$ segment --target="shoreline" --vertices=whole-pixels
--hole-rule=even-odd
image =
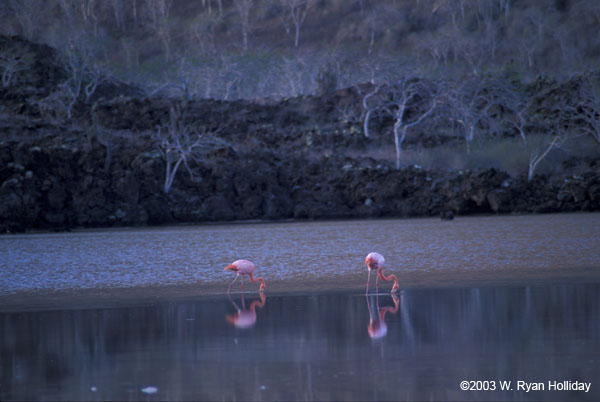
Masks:
[[[26,290],[6,294],[0,293],[0,313],[5,314],[36,311],[71,310],[106,308],[116,308],[128,306],[147,306],[164,303],[207,298],[226,297],[226,291],[229,281],[224,282],[187,283],[116,288],[59,289]],[[409,271],[393,272],[397,275],[400,285],[400,292],[404,289],[410,290],[432,288],[436,289],[457,288],[472,288],[494,286],[547,286],[567,284],[600,283],[600,266],[596,267],[534,268],[528,269],[508,268],[500,270],[457,270]],[[342,277],[312,277],[301,279],[267,281],[266,295],[277,296],[340,292],[354,292],[364,294],[366,280],[364,272],[360,274],[347,275]],[[250,298],[257,294],[258,287],[248,283],[244,295]],[[379,295],[388,295],[391,287],[390,283],[380,284]],[[240,291],[234,285],[233,297],[240,297]],[[370,294],[375,292],[374,284],[371,284]]]
[[[30,229],[20,232],[9,233],[0,231],[0,237],[32,235],[60,234],[71,233],[83,233],[101,231],[124,231],[147,230],[159,230],[174,227],[176,228],[212,226],[259,225],[306,223],[333,222],[356,221],[375,221],[398,220],[414,221],[415,220],[434,220],[447,221],[482,218],[492,218],[497,217],[502,218],[511,217],[547,215],[557,216],[562,215],[592,215],[596,214],[600,215],[600,211],[567,211],[545,212],[522,212],[490,213],[477,213],[462,215],[457,215],[450,219],[444,219],[439,216],[424,215],[422,216],[368,216],[320,218],[308,219],[285,218],[283,219],[256,219],[225,221],[176,222],[159,224],[129,225],[101,226],[81,226],[63,229],[57,228],[36,228]]]

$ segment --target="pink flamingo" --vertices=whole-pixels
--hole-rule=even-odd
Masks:
[[[396,295],[392,294],[391,296],[394,304],[394,307],[387,306],[382,308],[379,307],[379,295],[376,295],[376,302],[377,314],[375,319],[372,313],[368,295],[366,296],[367,300],[367,305],[369,312],[370,317],[370,321],[368,326],[368,330],[369,336],[373,339],[379,339],[384,337],[387,333],[387,325],[385,321],[385,317],[386,313],[396,314],[398,310],[399,306],[399,300]]]
[[[230,284],[227,292],[230,293],[233,283],[237,280],[238,276],[242,275],[241,282],[241,287],[242,293],[244,290],[244,282],[243,275],[247,275],[252,282],[256,282],[260,281],[261,283],[259,288],[259,292],[261,292],[266,288],[265,281],[260,277],[255,279],[253,276],[255,269],[255,265],[251,262],[247,260],[237,260],[232,263],[225,268],[225,271],[229,270],[233,271],[237,274],[234,279]]]
[[[391,274],[389,276],[385,276],[382,269],[385,261],[384,257],[380,254],[375,252],[370,252],[365,259],[365,263],[368,269],[368,278],[367,283],[366,294],[368,294],[370,278],[371,270],[378,270],[378,277],[376,277],[376,292],[378,292],[378,279],[380,278],[384,281],[394,280],[394,284],[392,288],[391,293],[396,292],[399,288],[397,279],[395,275]]]
[[[226,320],[231,324],[238,328],[243,328],[241,329],[249,328],[255,325],[257,318],[256,308],[260,308],[264,307],[266,301],[266,297],[264,293],[260,292],[260,301],[256,300],[252,301],[249,309],[245,309],[244,295],[242,292],[242,306],[241,310],[238,306],[229,295],[229,299],[236,309],[238,311],[233,315],[227,315]]]

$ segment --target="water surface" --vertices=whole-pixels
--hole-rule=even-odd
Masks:
[[[267,296],[262,301],[255,292],[246,294],[242,304],[241,295],[175,301],[147,306],[10,313],[0,314],[0,400],[438,400],[599,400],[600,388],[600,284],[517,286],[404,290],[395,301],[389,294],[368,297],[353,292]],[[515,385],[520,379],[528,382],[573,381],[591,383],[590,392],[556,391],[524,392]],[[461,391],[460,382],[464,380],[499,381],[512,381],[512,391]],[[236,327],[241,312],[248,316]],[[157,391],[148,395],[141,390]]]
[[[458,218],[451,222],[432,219],[340,221],[293,223],[212,225],[134,229],[102,230],[0,236],[0,400],[600,400],[600,214],[562,214],[553,215]],[[386,255],[386,272],[397,274],[403,292],[396,298],[385,293],[365,297],[365,254],[374,250]],[[224,292],[233,277],[222,268],[237,258],[251,259],[267,282],[267,294],[260,298],[256,284],[247,284],[245,297],[236,290],[229,298]],[[549,391],[549,381],[591,383],[590,391]],[[487,390],[461,391],[460,381],[487,381]],[[546,385],[542,392],[519,389],[517,381]],[[500,390],[501,381],[510,381],[510,389]],[[388,282],[379,288],[383,292],[391,287]]]
[[[138,229],[104,230],[0,236],[0,296],[25,291],[113,288],[191,284],[227,283],[232,277],[222,269],[236,259],[249,259],[257,264],[257,273],[269,281],[296,282],[299,288],[304,280],[319,278],[340,278],[365,274],[364,258],[369,251],[378,251],[386,257],[386,268],[397,274],[432,275],[434,279],[445,273],[467,272],[467,278],[483,273],[501,275],[503,271],[562,270],[573,268],[589,268],[595,272],[600,268],[600,214],[581,214],[472,217],[446,222],[431,218],[402,220],[398,219],[293,223],[210,225]]]

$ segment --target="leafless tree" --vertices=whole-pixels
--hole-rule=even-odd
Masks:
[[[530,154],[528,167],[528,181],[530,181],[534,178],[535,171],[539,163],[548,155],[551,150],[555,148],[559,148],[563,145],[567,138],[558,134],[554,134],[550,142],[546,143],[539,144],[536,146],[530,146]]]
[[[234,0],[234,4],[239,14],[240,18],[240,26],[242,34],[242,39],[243,51],[247,52],[248,48],[250,27],[250,13],[253,6],[254,0]]]
[[[506,115],[502,117],[502,122],[508,123],[512,127],[517,130],[521,138],[526,145],[527,141],[527,137],[529,136],[528,129],[532,124],[534,119],[532,116],[531,108],[534,98],[527,93],[521,88],[517,88],[506,82],[506,88],[503,88],[503,96],[496,99],[496,100],[506,111]]]
[[[146,5],[145,10],[150,19],[153,28],[156,34],[162,43],[165,55],[165,60],[168,62],[171,58],[171,36],[169,19],[171,8],[173,4],[173,0],[146,0]]]
[[[118,29],[125,33],[125,2],[122,0],[111,0],[110,5],[112,9],[113,15],[115,19],[115,23]]]
[[[364,110],[363,129],[364,136],[368,138],[370,137],[369,126],[369,122],[372,114],[376,112],[381,105],[381,99],[374,105],[369,105],[369,100],[376,95],[377,95],[382,85],[376,85],[362,97],[362,105]]]
[[[56,106],[59,110],[63,111],[68,119],[72,119],[72,111],[75,104],[80,100],[80,96],[85,95],[85,101],[88,102],[100,84],[109,79],[100,67],[96,64],[94,55],[91,46],[82,37],[74,40],[70,44],[63,49],[61,53],[65,68],[68,74],[67,79],[57,86],[57,90],[52,93],[45,99],[41,101],[40,106],[49,107]]]
[[[447,92],[447,105],[450,112],[450,119],[462,126],[468,154],[470,151],[471,145],[476,136],[478,130],[481,128],[491,129],[495,122],[492,118],[491,109],[503,103],[499,99],[502,93],[501,86],[490,81],[486,81],[480,77],[473,77],[464,81]]]
[[[96,0],[83,0],[78,2],[80,9],[84,23],[93,27],[94,36],[97,37],[98,35],[98,30],[99,20],[96,9],[97,5]]]
[[[9,5],[15,18],[19,25],[21,34],[29,40],[33,40],[40,27],[40,23],[43,19],[48,11],[48,5],[45,1],[39,0],[10,0]]]
[[[2,87],[9,87],[18,73],[27,69],[30,64],[25,49],[14,47],[12,48],[8,48],[0,53],[0,71],[2,71]]]
[[[585,133],[590,135],[600,144],[600,84],[597,78],[590,77],[586,77],[580,85],[578,97],[576,101],[573,101],[570,107],[575,119],[580,120],[582,124],[578,125]]]
[[[285,11],[280,17],[280,19],[287,33],[289,34],[291,25],[293,25],[295,34],[294,45],[297,48],[299,44],[300,31],[303,24],[310,9],[314,7],[315,1],[313,0],[279,0],[278,3],[282,6]]]
[[[393,128],[396,156],[396,168],[399,169],[400,165],[402,145],[406,137],[408,129],[416,126],[422,123],[424,119],[431,115],[437,104],[438,90],[433,83],[428,83],[413,77],[398,80],[393,85],[386,86],[384,90],[388,93],[388,100],[384,108],[395,120]]]
[[[163,187],[164,194],[168,194],[171,189],[174,180],[179,167],[183,164],[186,168],[191,179],[196,179],[189,163],[199,161],[199,150],[207,141],[212,134],[208,132],[206,128],[200,130],[191,126],[185,122],[184,106],[177,104],[170,107],[170,120],[167,125],[157,126],[155,136],[157,142],[157,146],[165,161],[165,179]]]
[[[190,48],[198,48],[202,54],[214,56],[217,54],[218,48],[216,41],[216,33],[217,26],[221,20],[221,16],[213,13],[203,13],[191,24],[190,28],[192,44],[190,42]]]

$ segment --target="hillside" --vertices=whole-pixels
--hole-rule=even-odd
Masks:
[[[586,0],[226,0],[125,0],[121,1],[37,0],[11,1],[0,3],[0,34],[21,36],[37,43],[44,43],[61,50],[61,57],[68,58],[64,53],[76,52],[85,56],[85,61],[90,67],[137,85],[150,92],[160,89],[176,96],[184,90],[196,97],[219,99],[285,98],[316,93],[319,89],[318,75],[329,70],[335,77],[334,87],[340,89],[366,82],[389,82],[413,70],[422,76],[431,75],[459,76],[511,69],[525,81],[531,81],[541,74],[562,79],[594,69],[600,61],[600,41],[595,33],[600,22],[600,5]]]
[[[539,80],[521,87],[518,93],[526,94],[527,114],[520,117],[529,124],[519,126],[528,133],[525,142],[513,124],[517,115],[505,107],[510,103],[496,103],[471,143],[462,134],[447,123],[454,110],[444,106],[444,98],[453,92],[446,88],[438,98],[433,114],[411,130],[401,148],[402,159],[394,159],[395,141],[393,128],[397,119],[383,111],[393,104],[398,86],[373,87],[369,84],[315,96],[307,96],[278,101],[227,101],[145,95],[142,89],[113,80],[101,80],[91,72],[79,75],[56,61],[54,49],[15,37],[0,39],[0,53],[15,49],[24,51],[27,68],[16,71],[8,85],[0,87],[0,232],[27,230],[241,220],[320,219],[367,217],[452,216],[456,214],[591,211],[600,210],[600,160],[597,141],[589,133],[590,123],[576,107],[589,107],[582,99],[583,90],[596,81],[595,76],[580,76],[564,81]],[[349,115],[360,116],[365,93],[373,93],[370,137],[365,136],[362,118],[348,120]],[[413,122],[430,100],[423,93],[410,103],[406,121]],[[531,177],[526,174],[532,155],[541,158]],[[432,86],[441,82],[415,79],[406,83]],[[73,98],[74,88],[91,88],[89,83],[97,83],[94,92],[79,91]],[[505,86],[489,86],[483,93],[505,90]],[[494,78],[489,84],[513,82]],[[418,157],[429,164],[415,163]]]

